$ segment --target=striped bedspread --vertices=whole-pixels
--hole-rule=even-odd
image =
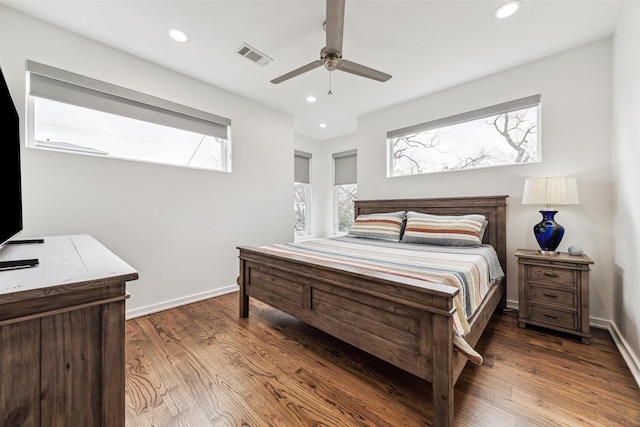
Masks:
[[[370,239],[347,237],[336,237],[310,240],[296,243],[276,244],[262,247],[279,254],[300,256],[312,261],[326,261],[438,284],[457,287],[460,291],[454,300],[456,311],[453,321],[456,332],[463,336],[470,331],[469,320],[479,306],[490,288],[497,279],[504,276],[495,251],[491,246],[486,245],[476,248],[457,248],[392,242]]]

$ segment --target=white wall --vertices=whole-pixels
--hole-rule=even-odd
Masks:
[[[612,238],[611,233],[611,125],[610,120],[611,40],[600,42],[537,61],[362,117],[358,121],[358,190],[360,199],[494,195],[508,195],[508,253],[512,255],[517,248],[538,248],[531,227],[542,219],[535,206],[521,205],[523,185],[526,177],[549,176],[577,176],[581,205],[561,207],[555,219],[567,228],[559,250],[565,250],[570,245],[580,245],[595,262],[591,277],[591,317],[611,319]],[[407,177],[386,178],[386,132],[392,130],[505,102],[534,94],[542,94],[542,163],[510,166]],[[507,297],[511,305],[517,305],[517,266],[515,256],[508,257]]]
[[[613,209],[615,245],[614,250],[613,312],[613,319],[621,337],[634,360],[636,380],[640,383],[640,212],[640,52],[640,3],[632,2],[625,5],[614,37],[613,52],[613,185]]]
[[[143,92],[232,119],[233,158],[231,174],[28,149],[22,149],[25,237],[64,234],[91,234],[139,271],[140,279],[127,286],[132,296],[127,303],[128,315],[135,315],[233,290],[238,272],[237,245],[292,241],[293,120],[290,116],[21,14],[6,8],[0,8],[0,29],[2,66],[19,110],[24,112],[25,60],[30,59]]]
[[[3,39],[2,35],[2,31],[0,31],[0,66],[2,63],[2,45],[3,47],[2,39]],[[0,22],[2,22],[3,15],[4,11],[4,7],[0,7]]]

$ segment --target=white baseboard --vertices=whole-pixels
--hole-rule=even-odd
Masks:
[[[239,289],[238,284],[229,286],[202,293],[196,294],[167,301],[157,304],[147,306],[136,309],[126,311],[126,318],[127,320],[165,310],[192,303],[238,291]]]
[[[607,322],[608,326],[607,328],[627,365],[638,386],[640,387],[640,362],[638,358],[631,349],[626,341],[620,333],[614,322]]]
[[[510,309],[516,309],[516,311],[519,307],[519,301],[517,300],[508,300],[507,298],[506,303],[506,307]]]

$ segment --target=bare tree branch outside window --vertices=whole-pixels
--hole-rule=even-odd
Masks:
[[[309,193],[309,184],[301,183],[294,183],[294,231],[296,236],[310,234],[309,225],[308,209]]]
[[[357,184],[345,184],[335,186],[336,208],[336,233],[344,233],[349,231],[354,221],[354,202],[357,197]]]
[[[535,162],[539,161],[538,150],[538,105],[530,107],[506,112],[491,116],[475,119],[438,128],[422,131],[387,139],[390,146],[390,176],[397,176],[430,173],[514,164]]]

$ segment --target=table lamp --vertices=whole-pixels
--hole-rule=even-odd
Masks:
[[[542,221],[533,227],[534,234],[543,254],[554,255],[558,253],[556,250],[560,243],[564,234],[564,227],[555,221],[554,216],[558,211],[551,206],[564,205],[575,205],[579,204],[578,192],[576,179],[573,177],[544,177],[542,178],[530,178],[525,181],[522,204],[536,204],[545,206],[538,211],[542,214]]]

